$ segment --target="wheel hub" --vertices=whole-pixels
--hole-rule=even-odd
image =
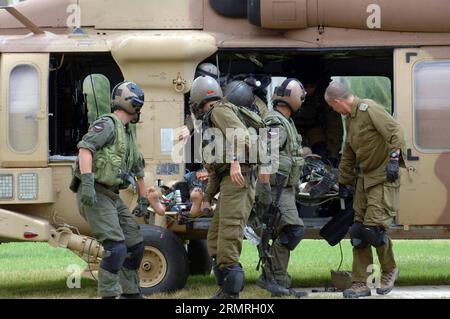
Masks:
[[[167,261],[165,257],[158,248],[149,246],[145,246],[144,254],[139,273],[140,277],[140,283],[141,287],[149,288],[155,286],[161,282],[164,278],[167,272]]]

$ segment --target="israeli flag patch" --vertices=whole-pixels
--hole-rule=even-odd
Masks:
[[[359,110],[362,111],[366,111],[368,109],[369,105],[364,103],[360,103],[362,104],[359,104]]]

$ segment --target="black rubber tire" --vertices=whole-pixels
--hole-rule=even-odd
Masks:
[[[189,274],[189,267],[187,253],[181,240],[172,232],[164,228],[153,225],[141,225],[141,231],[143,235],[146,249],[154,249],[160,252],[165,260],[166,266],[166,271],[164,277],[155,285],[151,287],[144,287],[141,277],[141,292],[145,295],[161,292],[172,292],[184,288]],[[140,273],[144,271],[143,268],[145,260],[145,256],[142,264],[141,262]]]
[[[189,242],[187,250],[189,263],[189,275],[210,275],[212,268],[212,261],[208,253],[207,247],[206,240],[191,239]]]

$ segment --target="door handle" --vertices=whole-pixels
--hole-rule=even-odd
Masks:
[[[409,147],[407,150],[407,160],[410,161],[418,161],[420,158],[417,156],[413,156],[412,151],[411,147],[410,149]]]

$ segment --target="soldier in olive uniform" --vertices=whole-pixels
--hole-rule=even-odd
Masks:
[[[139,120],[140,110],[144,102],[144,92],[133,82],[125,81],[117,85],[112,91],[112,113],[104,116],[92,123],[88,132],[78,144],[79,152],[78,160],[74,168],[74,179],[70,189],[77,192],[77,201],[80,212],[89,225],[94,235],[102,244],[105,250],[98,273],[98,294],[104,298],[143,298],[140,293],[138,272],[144,251],[143,238],[140,232],[140,228],[128,208],[119,197],[119,190],[127,187],[132,183],[136,182],[139,193],[138,205],[133,212],[136,216],[142,216],[146,213],[149,203],[145,195],[144,174],[144,162],[136,144],[136,139],[134,131],[129,123],[135,123]]]
[[[371,291],[366,283],[368,275],[368,266],[374,263],[371,246],[375,247],[382,269],[381,286],[376,289],[377,293],[383,295],[390,292],[399,273],[394,257],[391,241],[386,232],[392,223],[399,206],[399,166],[405,166],[403,157],[405,153],[405,144],[403,132],[398,122],[379,105],[374,101],[353,96],[346,86],[336,82],[331,82],[325,93],[325,98],[330,106],[337,112],[346,115],[346,127],[347,135],[339,168],[340,174],[339,180],[341,197],[348,197],[350,188],[356,183],[356,188],[353,207],[355,211],[355,222],[350,230],[351,242],[353,246],[353,286],[343,292],[345,298],[354,298],[371,295]],[[358,162],[359,168],[359,174],[354,170]]]
[[[200,114],[208,124],[210,128],[217,128],[222,134],[224,143],[215,146],[223,149],[223,157],[214,161],[208,158],[204,159],[206,167],[209,173],[209,177],[201,209],[210,209],[211,199],[220,190],[220,195],[207,236],[208,251],[213,260],[213,269],[219,289],[216,298],[237,298],[244,285],[244,271],[239,261],[242,248],[243,231],[251,210],[254,199],[254,192],[253,166],[247,162],[240,162],[236,155],[235,142],[225,139],[227,129],[240,129],[244,134],[249,132],[242,121],[233,110],[236,106],[223,100],[222,90],[217,82],[212,77],[206,76],[196,78],[192,85],[190,100],[191,107],[196,114]],[[250,146],[246,139],[245,144],[246,159],[247,159]]]
[[[295,294],[293,290],[289,290],[292,280],[287,271],[291,251],[297,247],[304,235],[304,225],[298,214],[295,197],[295,188],[298,184],[302,173],[304,162],[302,154],[301,137],[297,132],[292,117],[300,110],[306,94],[302,84],[296,79],[288,78],[280,86],[276,87],[272,99],[274,110],[269,111],[264,121],[270,130],[269,136],[273,139],[277,137],[279,145],[279,159],[277,164],[279,172],[287,176],[281,195],[279,205],[281,214],[275,227],[277,236],[274,240],[269,252],[273,257],[270,262],[263,265],[263,272],[257,282],[258,286],[268,290],[277,295],[282,295],[275,285],[284,287],[285,294],[291,294],[297,297],[304,297],[307,293]],[[257,215],[261,215],[268,210],[271,202],[277,193],[275,175],[261,172],[257,183],[258,210]]]
[[[298,131],[302,137],[304,146],[310,147],[313,153],[320,155],[325,162],[329,160],[333,166],[337,167],[339,154],[341,148],[343,136],[343,128],[341,115],[330,108],[324,99],[323,94],[325,89],[324,85],[329,83],[324,81],[318,76],[311,77],[307,77],[303,83],[307,92],[306,99],[298,113],[293,118]]]
[[[184,120],[184,125],[180,128],[179,133],[178,139],[185,144],[185,152],[186,156],[184,161],[191,164],[191,169],[196,170],[202,169],[200,163],[195,163],[196,159],[200,158],[201,149],[195,144],[194,139],[195,134],[199,134],[199,131],[203,128],[199,127],[195,127],[195,119],[196,115],[189,108],[187,104],[185,107],[185,114],[187,114]],[[218,83],[220,83],[220,71],[214,64],[210,63],[201,63],[197,68],[195,74],[195,78],[202,76],[209,76],[217,80]]]

